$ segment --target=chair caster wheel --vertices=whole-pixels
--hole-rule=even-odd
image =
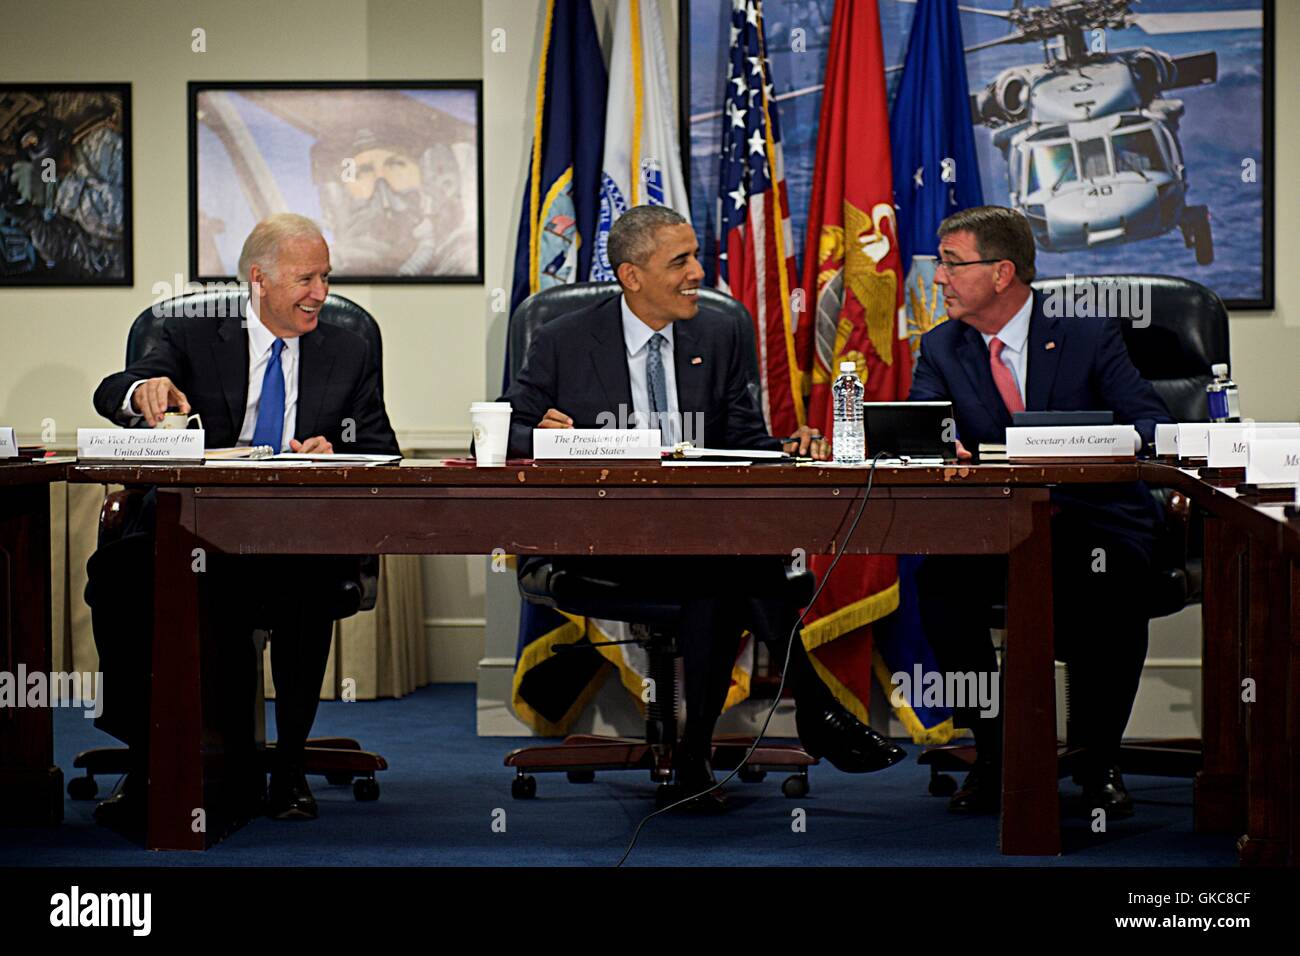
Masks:
[[[595,782],[595,771],[586,770],[584,771],[568,771],[566,774],[568,781],[575,784],[583,784]]]
[[[356,779],[352,785],[355,800],[366,802],[378,800],[380,793],[380,785],[373,777]]]
[[[758,783],[763,781],[767,775],[766,771],[751,768],[748,766],[742,766],[738,772],[737,776],[742,782],[749,783]]]
[[[782,782],[782,791],[785,796],[792,799],[802,797],[807,795],[809,791],[809,783],[806,775],[800,774],[796,774],[788,777]]]
[[[91,800],[95,798],[98,792],[97,783],[92,775],[70,778],[66,788],[69,797],[74,800]]]
[[[957,791],[958,787],[955,778],[948,774],[936,773],[931,775],[928,787],[930,795],[938,797],[950,797]]]
[[[535,797],[537,788],[536,784],[536,780],[532,775],[518,775],[512,780],[511,787],[511,794],[514,799],[530,799]]]
[[[330,772],[325,774],[325,778],[328,784],[345,786],[353,783],[353,775],[348,772]]]

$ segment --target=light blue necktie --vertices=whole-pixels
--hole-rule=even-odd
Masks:
[[[670,438],[670,423],[666,417],[669,412],[662,356],[660,350],[662,345],[666,344],[666,338],[660,333],[655,333],[649,341],[649,350],[647,360],[647,388],[649,395],[650,410],[652,414],[650,427],[659,427],[663,433],[661,437],[666,443]]]
[[[282,451],[285,405],[285,383],[281,360],[285,342],[277,338],[272,345],[271,356],[264,375],[258,406],[257,420],[252,438],[252,446],[269,446],[277,453]]]

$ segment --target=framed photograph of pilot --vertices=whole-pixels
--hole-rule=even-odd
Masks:
[[[132,239],[130,85],[123,83],[0,83],[0,288],[35,286],[131,286],[133,282]]]
[[[480,81],[359,81],[355,82],[193,82],[189,83],[190,275],[195,282],[233,280],[242,243],[257,221],[276,212],[296,212],[320,224],[331,250],[332,281],[359,283],[481,283],[483,274],[482,85]]]
[[[1148,273],[1186,277],[1213,289],[1232,309],[1271,309],[1274,295],[1273,125],[1274,121],[1274,0],[970,0],[958,6],[982,201],[1017,208],[1030,220],[1037,244],[1037,270],[1040,277]],[[780,117],[792,224],[800,262],[815,159],[819,113],[835,0],[765,0],[766,44]],[[681,0],[684,127],[689,129],[691,204],[707,260],[711,253],[727,51],[729,5]],[[877,0],[891,104],[898,85],[917,8],[911,0]]]

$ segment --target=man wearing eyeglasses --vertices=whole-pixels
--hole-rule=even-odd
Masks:
[[[1172,420],[1164,404],[1130,361],[1116,317],[1062,319],[1044,314],[1042,296],[1029,287],[1035,276],[1035,246],[1027,219],[1010,208],[987,206],[963,210],[941,222],[937,282],[942,287],[949,320],[923,336],[909,399],[953,401],[961,458],[980,443],[1003,443],[1014,412],[1025,410],[1112,410],[1117,423],[1134,425],[1146,445],[1153,441],[1155,424]],[[1143,484],[1131,483],[1054,489],[1052,531],[1056,656],[1068,663],[1070,682],[1070,739],[1085,755],[1076,781],[1084,786],[1084,810],[1103,809],[1110,818],[1130,817],[1134,807],[1117,767],[1118,750],[1137,689],[1147,649],[1147,607],[1158,505]],[[930,557],[924,561],[918,576],[923,620],[940,668],[946,672],[977,675],[994,671],[998,666],[988,627],[989,607],[1005,594],[1006,560],[998,557]],[[977,764],[949,804],[958,812],[996,812],[1000,795],[1002,727],[999,716],[982,716],[977,708],[956,708],[954,722],[975,732]]]

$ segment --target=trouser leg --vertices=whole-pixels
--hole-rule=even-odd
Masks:
[[[277,623],[271,632],[271,666],[276,695],[275,706],[278,758],[282,766],[297,767],[302,763],[304,746],[315,718],[333,635],[333,621],[318,614],[303,613],[290,620]]]
[[[917,574],[920,610],[927,637],[939,668],[945,674],[976,674],[976,686],[980,686],[979,675],[992,675],[998,671],[997,658],[990,633],[989,618],[992,605],[1005,594],[1005,559],[993,557],[964,557],[932,556],[921,562]],[[966,701],[967,706],[953,707],[954,726],[969,728],[975,735],[977,749],[982,759],[995,762],[1001,758],[1001,707],[996,715],[984,715],[974,701]]]

